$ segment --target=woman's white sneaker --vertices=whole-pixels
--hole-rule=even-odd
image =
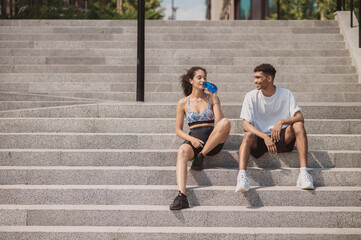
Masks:
[[[245,173],[239,172],[237,178],[237,183],[235,192],[245,192],[249,190],[250,188],[250,181],[246,175]]]
[[[307,172],[303,173],[301,172],[298,177],[297,184],[296,186],[301,188],[303,189],[312,190],[314,189],[313,180],[312,176]]]

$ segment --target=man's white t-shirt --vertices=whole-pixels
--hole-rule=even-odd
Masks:
[[[267,97],[263,95],[261,90],[256,89],[251,91],[246,94],[243,104],[241,113],[240,118],[249,122],[255,126],[260,131],[269,135],[271,133],[274,126],[278,121],[282,119],[286,119],[290,118],[294,116],[296,112],[301,111],[301,109],[298,105],[292,93],[287,89],[276,86],[276,91],[271,97]],[[288,127],[287,125],[283,125],[282,128]]]

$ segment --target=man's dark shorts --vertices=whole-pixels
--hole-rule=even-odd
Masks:
[[[277,148],[277,153],[288,152],[289,152],[293,151],[296,140],[296,138],[293,139],[289,144],[285,144],[285,134],[286,128],[283,128],[280,133],[280,141],[275,143]],[[255,158],[257,159],[261,157],[264,153],[268,152],[268,149],[263,139],[256,136],[257,140],[257,147],[256,149],[252,149],[251,147],[251,155]]]

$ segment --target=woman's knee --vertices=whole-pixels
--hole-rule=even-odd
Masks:
[[[222,118],[217,125],[221,127],[223,129],[227,131],[230,131],[231,127],[231,121],[227,118]]]
[[[191,158],[192,152],[192,148],[187,148],[184,143],[183,145],[178,148],[178,153],[177,151],[178,157],[178,159],[185,161],[189,161]]]

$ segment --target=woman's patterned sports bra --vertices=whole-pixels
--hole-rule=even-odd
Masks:
[[[214,115],[209,103],[208,94],[207,97],[207,107],[204,112],[200,113],[196,113],[191,110],[190,105],[190,100],[188,95],[188,105],[186,117],[187,122],[189,126],[192,126],[196,124],[209,123],[214,123]]]

